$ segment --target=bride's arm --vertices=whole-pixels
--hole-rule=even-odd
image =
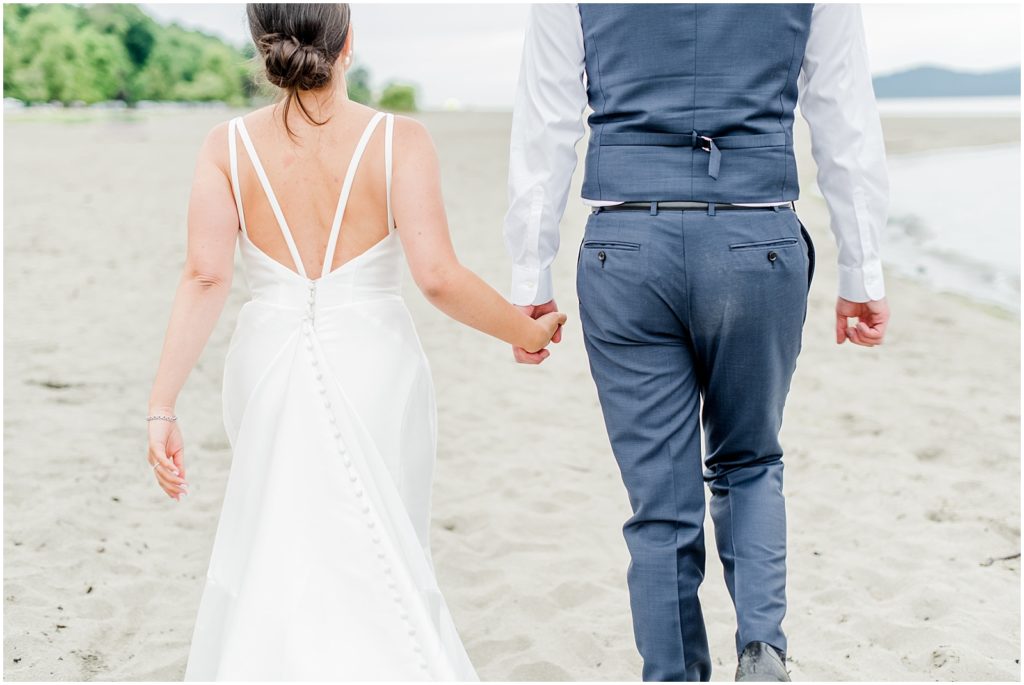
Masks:
[[[184,267],[177,288],[158,367],[151,391],[148,410],[151,415],[173,415],[177,396],[196,363],[220,315],[229,292],[233,270],[233,260],[238,231],[238,217],[227,174],[227,124],[222,124],[213,129],[204,141],[196,166],[188,208],[187,251]],[[149,421],[149,462],[161,464],[155,470],[160,484],[168,495],[176,499],[185,491],[184,482],[183,449],[177,425],[166,421]]]
[[[565,314],[554,312],[534,320],[515,307],[493,288],[459,262],[451,243],[440,183],[439,164],[434,146],[427,130],[415,120],[396,116],[392,202],[396,226],[415,282],[430,302],[453,319],[516,346],[535,352],[547,346],[558,326],[565,322]]]

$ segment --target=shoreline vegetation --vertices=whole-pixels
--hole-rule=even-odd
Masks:
[[[241,49],[202,31],[187,29],[175,23],[162,25],[134,4],[98,4],[86,6],[63,4],[5,4],[3,10],[4,65],[3,69],[4,109],[68,108],[80,111],[94,108],[106,110],[149,108],[175,103],[185,106],[200,103],[217,103],[239,107],[270,99],[273,92],[261,75],[254,46],[249,42]],[[367,67],[358,64],[348,72],[348,95],[354,100],[393,111],[417,111],[417,87],[392,80],[375,93]]]

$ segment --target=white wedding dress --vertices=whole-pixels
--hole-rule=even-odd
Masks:
[[[231,181],[240,221],[240,251],[251,298],[240,311],[224,367],[223,414],[233,459],[188,659],[185,680],[477,680],[436,582],[428,542],[431,481],[436,439],[435,404],[430,370],[400,291],[403,255],[390,208],[393,116],[377,112],[366,127],[347,170],[319,279],[308,278],[290,231],[241,117],[229,122]],[[383,118],[389,234],[370,249],[330,272],[345,208],[359,161],[372,134]],[[242,141],[279,224],[294,262],[294,270],[270,258],[248,238],[239,187],[236,131]]]

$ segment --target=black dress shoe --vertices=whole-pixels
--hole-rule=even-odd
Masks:
[[[776,682],[789,682],[790,678],[785,666],[785,654],[767,643],[754,641],[748,644],[739,656],[735,680],[739,682],[747,681]]]

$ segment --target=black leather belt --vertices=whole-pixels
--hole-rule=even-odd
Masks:
[[[619,204],[595,207],[593,211],[602,211],[641,210],[655,213],[660,210],[681,210],[685,209],[718,211],[739,210],[771,210],[781,208],[791,208],[793,203],[787,203],[780,205],[769,205],[755,206],[724,203],[713,203],[689,201],[657,201],[653,202],[625,202]]]

